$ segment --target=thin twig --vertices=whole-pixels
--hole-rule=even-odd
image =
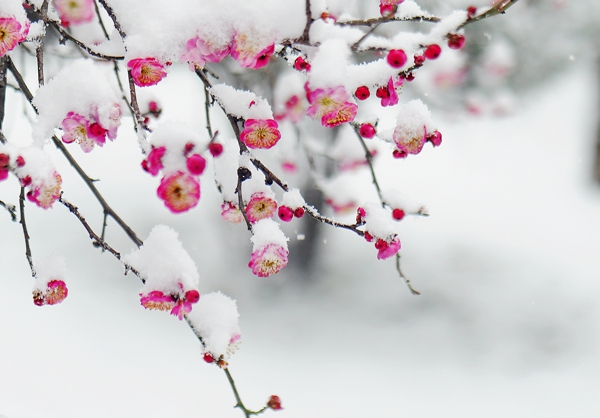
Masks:
[[[135,115],[136,123],[136,132],[139,128],[143,131],[150,131],[140,110],[139,105],[137,100],[136,89],[133,77],[130,70],[128,74],[130,97],[130,103],[132,108]]]
[[[113,24],[115,28],[118,32],[123,40],[126,38],[126,34],[122,28],[112,8],[107,4],[105,0],[98,0],[99,2],[103,7],[106,11],[113,22]]]
[[[130,271],[136,275],[145,284],[145,280],[137,270],[128,264],[123,262],[121,258],[121,254],[114,249],[95,233],[84,217],[82,216],[77,207],[65,200],[61,194],[58,201],[66,207],[81,223],[88,233],[93,245],[99,247],[113,255],[116,258],[122,263],[126,271]],[[141,246],[142,242],[138,245]]]
[[[363,137],[360,134],[357,124],[353,123],[352,126],[355,132],[358,139],[362,146],[365,153],[365,157],[371,174],[372,179],[372,183],[373,183],[377,192],[382,208],[386,205],[382,196],[381,189],[378,182],[374,169],[373,162],[373,156],[367,147]]]
[[[20,198],[19,196],[20,218],[20,223],[22,227],[23,234],[25,242],[25,254],[31,270],[32,277],[34,278],[36,277],[36,273],[33,262],[31,250],[29,242],[30,238],[27,228],[25,216],[25,211],[24,207],[25,199],[25,191],[24,187],[21,187]]]
[[[4,207],[9,213],[13,222],[17,222],[16,207],[16,206],[12,204],[8,204],[0,200],[0,206]]]
[[[420,295],[420,293],[411,286],[410,281],[403,273],[400,266],[400,254],[396,252],[396,269],[399,275],[405,282],[405,283],[413,295]]]

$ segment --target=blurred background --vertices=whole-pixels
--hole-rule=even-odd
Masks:
[[[415,81],[405,88],[400,102],[416,97],[426,99],[443,138],[442,146],[399,162],[383,154],[374,165],[384,188],[395,187],[428,206],[430,217],[408,217],[402,221],[402,270],[421,295],[413,296],[396,273],[393,260],[378,261],[372,246],[349,232],[296,220],[284,231],[290,238],[290,266],[274,277],[256,278],[246,266],[252,249],[244,226],[225,224],[220,217],[220,199],[209,172],[203,176],[200,206],[182,215],[172,215],[154,195],[158,180],[139,169],[140,154],[129,120],[124,120],[117,141],[86,155],[74,146],[72,151],[116,211],[144,239],[155,224],[164,223],[176,229],[201,274],[201,294],[219,290],[237,300],[242,331],[242,347],[230,360],[230,369],[246,406],[259,409],[273,393],[281,397],[284,410],[276,413],[282,417],[595,417],[600,416],[600,256],[600,193],[598,186],[599,57],[599,5],[594,1],[519,1],[508,13],[468,27],[465,51],[443,53],[439,60],[417,72]],[[60,204],[47,211],[28,205],[27,218],[34,254],[62,253],[67,260],[69,296],[60,306],[38,308],[30,301],[32,285],[20,227],[0,210],[0,414],[1,418],[182,416],[241,417],[223,371],[202,362],[199,344],[185,323],[163,313],[146,311],[138,304],[140,284],[135,276],[125,276],[117,260],[93,247],[78,221]],[[169,76],[151,91],[162,101],[164,120],[194,121],[203,128],[203,88],[188,68],[174,66]],[[65,198],[77,205],[95,229],[101,230],[101,210],[58,152],[48,147],[64,180]],[[27,140],[30,129],[19,105],[8,109],[6,137]],[[110,220],[106,240],[124,254],[134,246]],[[1,200],[17,202],[18,184],[13,178],[0,184]],[[441,14],[470,3],[431,1],[422,8]],[[350,4],[374,16],[377,7],[356,1]],[[323,206],[323,212],[342,221],[352,221],[354,214],[334,214]],[[367,170],[357,174],[362,184],[369,185]],[[19,103],[15,92],[9,91],[11,103]],[[331,13],[336,13],[337,2],[329,2]]]

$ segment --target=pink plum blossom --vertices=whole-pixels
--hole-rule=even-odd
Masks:
[[[381,105],[385,107],[395,105],[399,102],[399,98],[396,89],[397,88],[403,85],[403,79],[398,77],[395,81],[393,76],[391,77],[388,82],[387,88],[389,95],[381,98]]]
[[[239,138],[250,148],[255,149],[268,149],[273,147],[278,142],[281,137],[281,133],[278,129],[278,125],[276,121],[272,119],[247,119],[244,124],[244,129]]]
[[[402,125],[398,125],[395,129],[393,135],[393,141],[400,152],[404,154],[416,154],[420,153],[428,137],[426,128],[424,125],[421,130],[414,131],[405,129]]]
[[[273,199],[265,195],[264,193],[259,192],[252,194],[251,198],[246,207],[246,214],[250,222],[254,223],[262,219],[269,218],[273,217],[277,209],[277,202]]]
[[[262,45],[247,34],[238,32],[234,35],[231,51],[232,57],[243,67],[255,69],[261,68],[267,65],[270,57],[274,52],[274,44],[270,44],[266,46]]]
[[[351,98],[343,86],[338,86],[334,88],[319,88],[308,92],[308,100],[310,104],[306,113],[313,118],[320,118],[322,125],[332,128],[344,123],[353,121],[357,113],[358,107],[355,103],[351,102]]]
[[[219,62],[229,54],[231,50],[231,45],[227,45],[216,47],[209,41],[203,39],[196,35],[194,38],[190,39],[186,42],[186,52],[181,56],[181,60],[188,62],[190,70],[195,71],[195,67],[202,68],[206,62]]]
[[[27,198],[39,206],[45,209],[49,209],[60,196],[60,191],[62,182],[62,178],[58,173],[54,172],[52,176],[41,184],[34,187],[27,193]]]
[[[89,138],[91,138],[97,145],[101,146],[105,143],[108,130],[104,129],[99,123],[95,122],[89,124],[87,133]]]
[[[47,283],[45,291],[37,290],[33,291],[33,296],[34,304],[38,306],[49,305],[55,305],[61,303],[68,295],[68,289],[64,281],[55,279],[56,280],[51,280]]]
[[[271,243],[256,250],[252,253],[250,261],[248,265],[254,274],[260,277],[266,277],[277,273],[287,265],[289,252],[283,247],[275,243]]]
[[[73,112],[69,112],[63,120],[62,123],[62,128],[64,132],[62,138],[63,142],[68,143],[76,142],[80,143],[87,140],[87,132],[89,123],[87,119],[83,116],[77,113]]]
[[[163,200],[165,204],[172,212],[177,213],[186,211],[197,205],[200,197],[200,185],[196,179],[189,175],[179,171],[162,179],[157,191],[158,197]]]
[[[377,258],[381,260],[389,258],[395,255],[399,251],[401,246],[400,241],[396,236],[389,241],[381,239],[379,239],[375,242],[375,246],[378,251]]]
[[[187,291],[183,297],[179,295],[165,295],[162,291],[154,290],[145,295],[140,293],[140,303],[144,308],[153,310],[170,311],[171,315],[177,316],[181,321],[186,313],[191,312],[193,304],[197,303],[200,297],[198,291],[192,290]]]
[[[221,215],[222,219],[235,224],[240,223],[244,220],[243,215],[241,211],[237,206],[230,202],[226,202],[222,204],[221,209],[222,210]]]
[[[140,87],[143,87],[155,85],[167,75],[164,65],[154,58],[149,57],[147,58],[136,58],[129,61],[127,65],[135,84]]]
[[[156,176],[163,167],[162,159],[167,149],[164,146],[162,147],[153,148],[148,155],[147,159],[142,162],[142,167],[148,172],[154,176]]]
[[[72,24],[79,24],[89,22],[95,17],[95,11],[94,0],[53,0],[53,3],[60,17],[62,25],[66,27]]]
[[[21,42],[25,40],[29,29],[29,23],[24,27],[13,17],[2,17],[0,20],[0,57],[4,56],[8,52],[12,50]]]
[[[165,295],[163,292],[155,290],[150,292],[146,295],[140,294],[140,302],[143,307],[147,309],[155,310],[168,311],[172,310],[175,306],[176,302],[174,298],[169,295]]]

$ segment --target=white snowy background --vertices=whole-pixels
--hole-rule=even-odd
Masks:
[[[395,183],[402,191],[427,204],[431,217],[406,218],[401,236],[403,269],[422,296],[412,296],[395,272],[393,261],[377,261],[374,248],[347,231],[328,229],[317,249],[320,256],[316,281],[305,285],[288,270],[268,279],[256,278],[246,266],[251,250],[245,227],[224,226],[219,215],[219,199],[209,174],[202,177],[202,197],[198,207],[182,215],[172,215],[154,195],[158,180],[139,169],[140,151],[126,121],[117,140],[87,155],[71,148],[91,176],[102,178],[97,184],[109,203],[144,240],[153,226],[162,222],[176,229],[200,272],[200,294],[219,290],[237,300],[242,332],[242,346],[229,365],[246,406],[259,409],[272,393],[281,396],[284,411],[267,411],[264,416],[300,417],[600,417],[600,190],[591,181],[598,90],[590,63],[574,61],[570,70],[546,82],[523,99],[513,116],[451,119],[433,113],[444,140],[441,147],[403,161],[381,160],[376,168],[388,186]],[[0,210],[0,417],[5,418],[136,417],[241,417],[223,371],[202,361],[199,344],[185,323],[164,313],[145,311],[139,304],[140,283],[134,275],[124,276],[118,261],[92,246],[79,222],[58,203],[48,212],[28,204],[27,219],[35,257],[57,252],[67,259],[69,296],[61,305],[39,308],[31,302],[32,285],[20,227]],[[57,151],[51,151],[64,181],[65,198],[75,204],[98,231],[101,225],[100,208]],[[165,97],[165,118],[185,120],[203,113],[199,103],[179,104],[181,95]],[[183,93],[200,84],[182,66],[156,88]],[[125,255],[134,246],[110,220],[107,241]],[[1,198],[17,204],[18,185],[13,180],[0,183]],[[28,136],[27,128],[16,123],[7,136]],[[13,108],[6,117],[15,119],[20,109]]]

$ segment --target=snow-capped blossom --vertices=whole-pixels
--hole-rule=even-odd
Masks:
[[[310,116],[314,119],[320,117],[322,125],[331,128],[347,122],[353,121],[358,111],[358,107],[355,103],[351,102],[351,98],[343,86],[338,86],[334,88],[318,88],[307,93],[308,100],[310,104],[306,112]]]
[[[34,262],[36,273],[35,282],[33,292],[33,298],[34,304],[38,306],[59,304],[67,297],[68,293],[67,287],[63,279],[66,273],[66,265],[63,257],[56,254],[52,254],[41,260]]]
[[[230,202],[224,202],[221,206],[221,216],[223,220],[230,222],[235,224],[240,223],[244,220],[243,215],[241,211],[237,206]]]
[[[239,138],[249,147],[255,149],[268,149],[273,147],[278,142],[281,137],[277,122],[272,119],[247,119],[244,123],[244,129]]]
[[[146,295],[140,294],[140,303],[144,308],[153,310],[170,311],[174,308],[176,303],[174,298],[170,295],[166,295],[161,291],[154,290],[156,291],[152,291]]]
[[[135,84],[140,87],[143,87],[155,85],[163,79],[167,74],[165,70],[165,66],[156,59],[152,57],[145,58],[137,58],[130,60],[127,64],[127,66],[130,71]]]
[[[262,277],[266,277],[277,273],[287,265],[289,252],[283,247],[277,244],[272,243],[253,251],[248,266],[256,276]]]
[[[231,48],[231,56],[243,67],[257,69],[261,68],[267,65],[270,57],[274,52],[274,44],[272,43],[266,46],[247,34],[239,32],[235,34]]]
[[[174,315],[182,318],[201,297],[197,290],[199,279],[198,271],[194,262],[185,250],[178,238],[178,234],[171,228],[164,225],[157,225],[152,230],[142,246],[121,258],[125,264],[137,270],[144,279],[144,285],[140,292],[140,302],[145,308],[169,311]]]
[[[427,139],[427,131],[424,125],[421,130],[415,130],[407,131],[401,124],[394,129],[393,139],[399,151],[406,154],[416,154],[420,153]]]
[[[44,209],[49,209],[60,196],[60,190],[62,182],[62,178],[58,173],[54,172],[54,174],[40,184],[33,186],[27,194],[28,199]]]
[[[239,325],[239,315],[235,300],[217,292],[204,295],[188,316],[188,319],[192,325],[195,332],[201,337],[203,345],[203,357],[206,362],[210,363],[230,357],[238,348],[241,342],[241,333]]]
[[[386,259],[395,255],[399,251],[401,246],[400,241],[396,236],[388,241],[381,239],[376,239],[375,246],[378,251],[377,258],[381,260]]]
[[[106,138],[109,131],[101,126],[98,122],[89,120],[80,114],[70,111],[62,122],[61,126],[64,133],[62,138],[63,142],[68,143],[77,142],[81,147],[84,152],[88,153],[92,151],[95,145],[103,146],[106,141]]]
[[[87,140],[87,132],[89,123],[87,119],[83,116],[74,112],[69,112],[62,122],[62,128],[64,132],[62,138],[63,142],[68,143],[76,142],[81,143]]]
[[[147,309],[153,310],[170,311],[170,314],[178,317],[181,321],[185,315],[192,311],[192,305],[198,302],[200,298],[199,292],[195,290],[188,290],[182,297],[180,292],[176,294],[171,294],[165,295],[162,291],[154,290],[145,295],[141,293],[140,296],[140,302],[142,306]],[[183,290],[183,285],[179,284],[181,291]]]
[[[144,170],[148,172],[154,176],[156,176],[163,167],[162,159],[166,151],[166,147],[158,147],[152,149],[148,155],[147,159],[142,161],[142,166]]]
[[[62,25],[66,27],[72,24],[79,24],[91,21],[95,15],[95,11],[94,0],[53,0],[53,3],[60,17]]]
[[[429,111],[425,105],[419,100],[412,100],[401,108],[398,115],[398,123],[393,133],[392,139],[401,154],[418,154],[422,149],[428,137],[428,133],[435,130]]]
[[[264,192],[253,193],[246,207],[246,212],[248,219],[252,224],[262,219],[269,218],[273,217],[277,209],[277,203],[272,197],[268,196]]]
[[[0,18],[0,57],[4,56],[8,52],[14,49],[18,44],[26,39],[29,28],[29,24],[22,26],[16,18],[12,17],[4,17]]]
[[[224,45],[216,47],[209,41],[203,39],[196,35],[194,38],[188,40],[185,45],[186,51],[181,57],[181,61],[188,61],[190,70],[195,71],[195,67],[202,68],[206,62],[219,62],[229,54],[231,50],[231,45]]]
[[[46,285],[46,289],[43,291],[36,288],[33,292],[33,301],[36,306],[53,305],[61,303],[68,295],[68,288],[63,280],[50,280]]]
[[[196,206],[200,198],[200,184],[194,177],[182,172],[177,172],[174,174],[163,177],[157,190],[157,194],[160,199],[164,200],[165,205],[174,213],[178,213],[186,211]]]

